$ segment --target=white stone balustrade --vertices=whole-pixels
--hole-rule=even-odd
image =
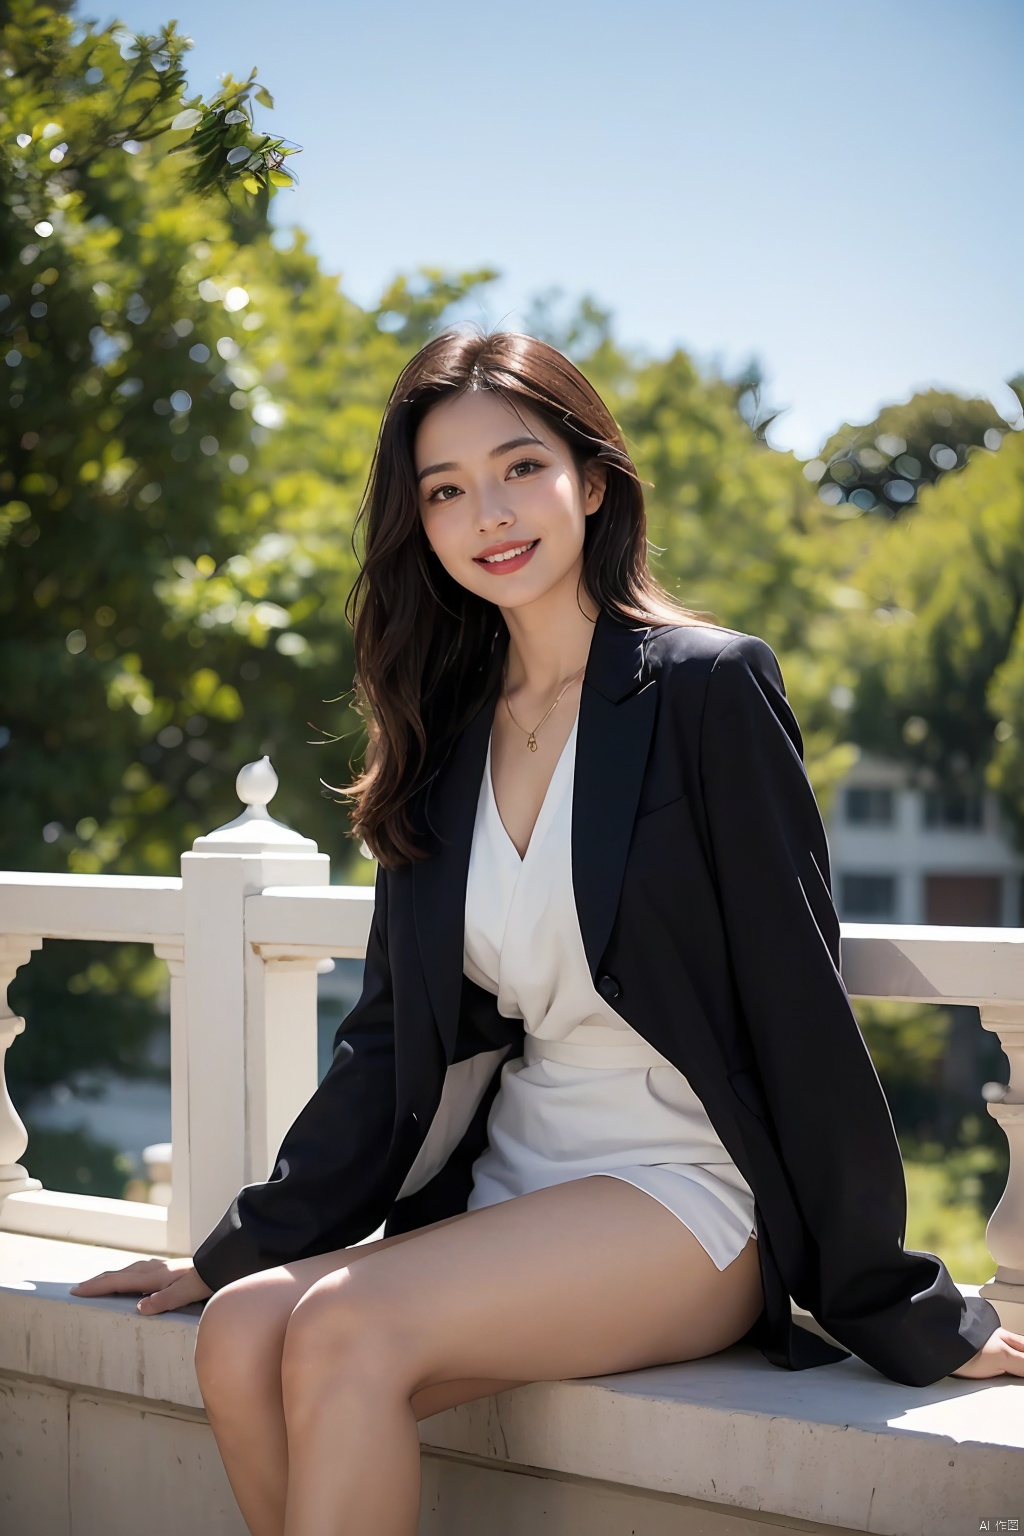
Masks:
[[[996,1263],[996,1275],[979,1290],[995,1307],[1005,1328],[1024,1333],[1024,928],[942,927],[850,923],[842,925],[842,976],[851,995],[978,1006],[982,1025],[996,1034],[1010,1063],[1010,1078],[1002,1098],[986,1106],[1008,1137],[1010,1158],[1007,1185],[986,1227],[986,1243]]]
[[[170,1254],[191,1254],[242,1185],[268,1176],[285,1130],[316,1087],[316,976],[333,958],[363,956],[374,904],[371,888],[329,886],[329,859],[309,840],[270,817],[267,807],[278,787],[268,758],[242,768],[236,784],[245,809],[234,821],[199,839],[181,859],[181,879],[0,873],[0,1062],[25,1026],[6,1006],[6,985],[46,938],[148,941],[170,969],[173,1186],[169,1207],[44,1190],[31,1175],[31,1148],[22,1122],[0,1078],[0,1230]],[[1003,1099],[987,1105],[1010,1141],[1010,1174],[986,1234],[997,1272],[983,1288],[1008,1328],[1024,1329],[1024,930],[843,924],[843,977],[852,995],[977,1005],[1011,1060],[1011,1078]],[[45,1019],[30,1019],[27,1027],[45,1029]]]
[[[24,1126],[0,1079],[0,1230],[152,1253],[191,1254],[243,1184],[268,1176],[286,1127],[315,1089],[317,1068],[316,975],[338,955],[363,955],[372,915],[373,891],[367,887],[346,892],[346,920],[333,937],[320,923],[315,942],[286,943],[287,933],[259,932],[254,942],[246,935],[247,905],[265,891],[300,889],[311,905],[318,898],[336,908],[329,882],[329,861],[312,842],[271,817],[267,807],[278,787],[269,758],[242,768],[236,784],[244,809],[234,821],[199,839],[181,861],[181,878],[0,874],[0,992],[45,938],[151,942],[170,975],[172,1168],[170,1206],[45,1190],[31,1176],[31,1154]],[[25,1025],[0,1012],[0,1044],[9,1045]],[[45,1028],[45,1020],[32,1019],[29,1028]]]
[[[183,919],[181,879],[126,876],[62,875],[0,872],[0,953],[7,962],[0,975],[4,1027],[8,1046],[21,1031],[22,1023],[12,1017],[6,1001],[7,990],[17,970],[47,938],[152,943],[159,953],[164,946],[182,945]],[[31,1178],[31,1151],[26,1147],[26,1131],[6,1088],[6,1071],[0,1086],[0,1150],[9,1183],[0,1185],[0,1229],[159,1253],[169,1252],[167,1210],[148,1204],[46,1190]],[[45,1020],[29,1019],[27,1028],[46,1028]]]

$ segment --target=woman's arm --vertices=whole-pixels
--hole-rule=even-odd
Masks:
[[[904,1248],[907,1186],[891,1114],[840,974],[840,925],[832,900],[826,833],[803,762],[803,743],[774,652],[760,638],[744,634],[721,650],[710,674],[701,729],[701,775],[715,872],[739,998],[783,1161],[813,1244],[807,1295],[795,1296],[836,1340],[892,1379],[911,1385],[928,1385],[970,1360],[999,1326],[998,1314],[987,1300],[961,1296],[940,1259]]]

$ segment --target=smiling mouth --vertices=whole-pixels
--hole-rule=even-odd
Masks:
[[[486,565],[497,565],[506,563],[522,557],[526,553],[532,550],[539,543],[539,539],[534,539],[514,548],[489,557],[475,557],[475,563]]]

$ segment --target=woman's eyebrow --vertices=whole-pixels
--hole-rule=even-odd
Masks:
[[[533,444],[539,446],[546,446],[541,440],[531,435],[525,435],[511,440],[491,450],[488,457],[495,458],[517,447]]]
[[[489,458],[495,458],[515,448],[526,445],[534,444],[538,446],[547,446],[540,440],[533,436],[522,436],[511,440],[489,451]],[[416,478],[418,483],[424,478],[434,473],[454,471],[459,467],[456,462],[444,462],[428,466],[419,471]]]

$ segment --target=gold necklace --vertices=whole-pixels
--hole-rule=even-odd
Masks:
[[[527,746],[530,750],[535,752],[538,748],[536,737],[536,732],[554,709],[561,698],[574,681],[582,675],[586,667],[586,663],[569,680],[560,692],[553,703],[542,718],[528,735]],[[503,694],[510,717],[517,726],[519,725],[512,714],[508,696],[507,683],[507,659],[503,672]],[[520,730],[526,728],[519,726]]]

